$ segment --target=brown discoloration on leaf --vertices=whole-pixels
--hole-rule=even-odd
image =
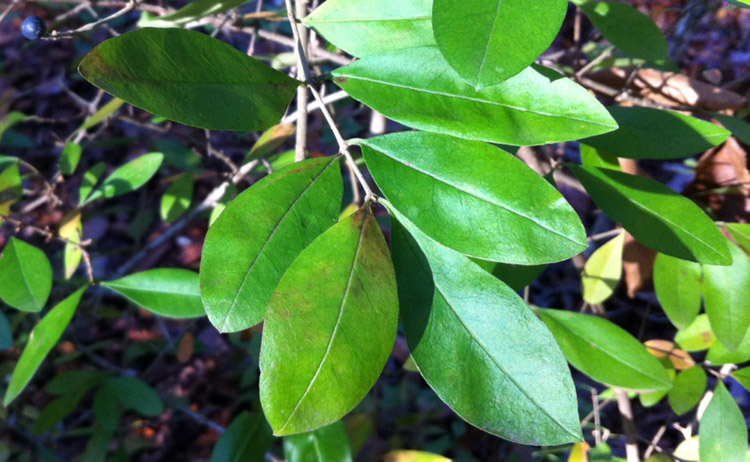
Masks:
[[[623,254],[623,258],[624,272],[623,276],[626,284],[627,293],[630,298],[635,298],[636,294],[650,281],[653,273],[653,268],[657,252],[645,246],[637,241],[631,234],[626,232]]]

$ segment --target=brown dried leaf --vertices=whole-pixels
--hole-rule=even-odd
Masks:
[[[670,341],[658,339],[654,339],[643,342],[650,354],[660,359],[668,358],[671,362],[676,370],[685,370],[695,366],[695,362],[690,355],[686,351],[675,348],[675,344]]]
[[[190,332],[186,332],[183,336],[179,343],[176,356],[179,363],[186,363],[190,360],[194,353],[195,341],[193,334]]]
[[[634,298],[644,285],[650,281],[652,276],[654,263],[657,252],[645,246],[637,241],[631,234],[626,232],[623,254],[624,278],[627,290],[627,294],[630,298]]]

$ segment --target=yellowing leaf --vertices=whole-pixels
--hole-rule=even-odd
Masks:
[[[690,355],[690,354],[683,350],[676,349],[674,343],[666,340],[655,339],[644,342],[649,352],[656,357],[660,359],[668,358],[676,370],[686,370],[696,365],[695,362]]]
[[[622,259],[624,244],[624,233],[621,233],[594,252],[585,265],[582,277],[583,293],[583,297],[586,302],[590,304],[600,304],[609,298],[613,293],[622,276]]]
[[[451,460],[442,456],[421,451],[407,450],[395,450],[397,451],[392,451],[385,455],[385,462],[451,462]]]
[[[580,443],[576,443],[573,447],[568,458],[568,462],[588,462],[588,455],[590,447],[585,441]]]

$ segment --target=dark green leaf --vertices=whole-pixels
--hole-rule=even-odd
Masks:
[[[390,0],[328,0],[303,20],[304,24],[318,32],[330,42],[353,56],[361,57],[391,50],[431,45],[435,44],[431,26],[432,0],[415,0],[394,2]]]
[[[432,25],[436,42],[445,58],[461,77],[478,89],[498,84],[517,74],[530,65],[548,48],[556,36],[566,15],[568,4],[566,0],[535,0],[532,4],[526,0],[434,0]]]
[[[0,261],[0,298],[9,305],[20,310],[30,312],[38,312],[42,310],[50,294],[52,285],[52,268],[47,256],[39,249],[12,236],[3,251]]]
[[[38,435],[54,429],[57,424],[63,420],[72,412],[76,409],[85,396],[87,389],[81,389],[69,393],[59,397],[51,401],[43,408],[34,422],[32,433]]]
[[[172,183],[163,196],[160,209],[161,219],[169,223],[173,223],[185,213],[190,207],[192,201],[194,181],[192,173],[184,173]]]
[[[708,383],[706,372],[701,366],[695,366],[679,373],[678,373],[673,383],[673,387],[669,392],[668,396],[670,405],[677,415],[682,415],[688,412],[698,405],[704,394]]]
[[[188,270],[172,268],[159,268],[138,273],[113,281],[102,282],[101,285],[107,287],[124,296],[139,306],[162,316],[174,318],[192,318],[205,316],[205,312],[200,296],[199,274]]]
[[[600,317],[559,310],[539,309],[539,313],[554,335],[568,360],[572,365],[595,380],[608,385],[634,390],[668,390],[672,384],[663,366],[638,340],[618,326]]]
[[[580,86],[549,69],[533,66],[500,85],[478,91],[452,70],[436,47],[417,47],[370,56],[333,72],[336,83],[354,98],[368,105],[396,121],[415,128],[470,139],[517,145],[535,145],[571,140],[608,132],[617,128],[616,123],[596,99]]]
[[[714,395],[700,421],[699,434],[700,462],[737,462],[746,460],[748,441],[748,429],[742,413],[734,399],[722,382],[718,382]]]
[[[55,395],[60,395],[71,394],[82,389],[88,390],[98,385],[104,379],[104,373],[97,371],[90,371],[71,370],[62,372],[53,378],[45,387],[45,392]]]
[[[719,229],[705,213],[694,203],[662,184],[644,177],[593,167],[582,167],[571,165],[570,167],[596,204],[613,220],[620,223],[641,243],[655,250],[678,258],[708,264],[722,265],[731,263],[731,257],[726,240]]]
[[[701,310],[702,296],[702,270],[700,264],[676,258],[663,254],[659,254],[656,259],[653,272],[653,280],[656,294],[663,309],[673,324],[679,329],[683,329],[689,326],[695,319]]]
[[[335,223],[339,215],[343,191],[338,157],[312,159],[291,165],[265,178],[230,202],[207,233],[202,258],[200,276],[201,295],[210,321],[222,332],[241,331],[262,321],[274,289],[290,264],[314,239]]]
[[[584,0],[573,0],[582,10],[589,19],[608,41],[617,47],[635,57],[651,61],[667,60],[669,49],[667,42],[658,26],[646,15],[629,5],[618,2],[603,2]]]
[[[375,383],[393,348],[398,322],[398,304],[394,272],[386,242],[368,205],[344,219],[320,236],[301,253],[284,275],[274,293],[265,319],[261,352],[260,396],[264,411],[276,435],[287,435],[311,431],[339,420],[356,406]]]
[[[483,430],[518,443],[538,445],[553,445],[582,440],[574,386],[563,355],[550,333],[514,291],[460,254],[430,239],[385,201],[383,202],[398,221],[392,221],[392,242],[394,263],[396,267],[403,327],[412,356],[423,377],[441,399],[466,421]]]
[[[110,388],[120,401],[124,408],[133,410],[144,416],[153,417],[160,415],[163,411],[164,407],[161,399],[154,389],[145,382],[134,377],[128,377],[124,376],[107,380],[102,386]]]
[[[473,259],[471,260],[483,269],[502,281],[515,291],[520,291],[528,286],[538,278],[540,274],[544,272],[548,265],[540,265],[526,266],[492,262],[483,260]]]
[[[587,248],[585,231],[576,213],[555,188],[517,158],[488,144],[423,132],[412,131],[393,134],[360,141],[367,165],[378,185],[391,203],[424,232],[442,244],[470,256],[492,261],[531,265],[560,261],[574,256]]]
[[[85,451],[81,459],[81,462],[106,462],[110,447],[114,438],[114,434],[100,426],[97,426],[94,430],[87,443]]]
[[[81,157],[82,151],[82,146],[79,144],[68,142],[64,147],[60,161],[60,170],[63,175],[70,175],[75,172]]]
[[[13,347],[13,343],[12,329],[6,316],[0,312],[0,350],[7,350]]]
[[[584,166],[605,168],[609,168],[615,170],[622,171],[622,170],[617,157],[606,153],[601,152],[594,148],[585,144],[581,143],[580,148],[582,163]]]
[[[111,198],[134,191],[146,184],[157,172],[164,158],[163,154],[159,153],[150,153],[141,156],[117,169],[103,181],[101,185],[94,190],[80,205],[84,205],[101,198]]]
[[[352,462],[352,457],[349,439],[343,422],[339,421],[329,426],[318,429],[313,432],[285,437],[284,442],[284,454],[288,462]]]
[[[247,412],[242,412],[235,418],[216,444],[211,455],[210,462],[240,462],[263,461],[272,440],[272,431],[262,414],[251,414]]]
[[[607,108],[621,128],[612,132],[583,140],[588,145],[614,156],[636,159],[666,159],[679,158],[703,152],[726,141],[732,133],[711,123],[675,112],[642,107],[611,106]]]
[[[713,113],[713,117],[717,119],[723,126],[732,132],[732,135],[741,141],[746,144],[750,144],[750,124],[743,119],[736,117]]]
[[[28,384],[47,355],[55,346],[70,322],[81,298],[87,287],[82,287],[58,304],[36,325],[31,334],[28,342],[15,368],[4,399],[4,406],[8,406],[23,390]]]
[[[112,387],[105,383],[104,385],[98,388],[94,399],[93,408],[97,423],[103,428],[111,432],[115,432],[118,428],[122,412],[117,394]]]
[[[258,131],[268,128],[279,121],[292,98],[299,82],[268,67],[225,43],[198,32],[189,30],[144,28],[110,39],[99,45],[82,60],[79,71],[89,82],[133,105],[155,114],[187,125],[214,130]]]
[[[719,266],[707,265],[703,266],[704,276],[704,284],[703,288],[706,312],[713,330],[717,338],[723,346],[732,351],[738,348],[750,326],[750,310],[747,303],[750,299],[750,258],[739,248],[730,242],[729,246],[733,261],[731,266]]]

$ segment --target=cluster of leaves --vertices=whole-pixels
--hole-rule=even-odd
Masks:
[[[217,446],[214,460],[261,460],[273,435],[284,436],[288,460],[350,460],[341,419],[353,410],[374,385],[390,355],[401,323],[414,365],[442,401],[471,425],[516,443],[551,446],[583,440],[575,387],[567,363],[601,384],[639,394],[643,404],[654,404],[666,396],[678,416],[694,409],[707,392],[708,374],[687,352],[707,350],[712,366],[750,361],[750,225],[722,223],[733,242],[701,207],[655,180],[622,171],[617,158],[666,160],[688,157],[724,143],[733,133],[719,125],[681,113],[649,107],[605,106],[563,69],[555,70],[534,63],[557,36],[569,5],[563,0],[434,0],[391,1],[328,0],[301,22],[359,60],[323,76],[358,101],[413,130],[346,142],[361,147],[364,163],[383,196],[368,195],[361,207],[343,209],[342,161],[354,163],[344,145],[339,155],[316,157],[282,167],[213,211],[198,273],[165,267],[96,283],[161,316],[184,319],[206,316],[221,333],[239,332],[264,323],[260,356],[260,400],[265,417],[240,413]],[[300,85],[306,85],[207,35],[178,27],[216,10],[205,0],[98,45],[80,62],[80,75],[115,98],[81,126],[84,132],[127,103],[167,119],[208,130],[267,131],[244,162],[253,162],[291,133],[280,121]],[[517,292],[527,284],[494,275],[521,270],[537,276],[547,265],[573,258],[590,246],[581,219],[556,188],[554,171],[569,169],[598,207],[624,230],[590,256],[582,276],[583,298],[595,306],[611,297],[621,276],[625,233],[659,254],[653,273],[658,298],[678,332],[675,342],[658,341],[645,344],[603,317],[529,306]],[[151,416],[161,413],[162,399],[142,381],[98,372],[59,376],[46,390],[57,397],[47,408],[56,416],[68,414],[89,390],[96,390],[94,408],[99,424],[91,442],[105,451],[124,409]],[[57,236],[66,242],[65,269],[70,278],[85,257],[80,212],[87,205],[139,189],[158,171],[164,155],[152,152],[127,163],[102,180],[106,166],[98,163],[85,173],[78,206],[68,214]],[[574,1],[611,44],[647,65],[669,66],[667,42],[651,19],[626,4]],[[0,265],[0,298],[14,308],[34,314],[44,309],[52,287],[52,268],[43,251],[13,237],[5,247]],[[747,428],[740,410],[719,379],[701,421],[700,461],[743,460],[747,451]],[[18,397],[63,334],[88,286],[84,285],[50,310],[34,328],[5,393],[6,407]],[[582,165],[560,164],[543,178],[513,154],[518,147],[580,141]],[[189,171],[174,179],[161,204],[161,219],[172,223],[191,210],[194,178]],[[2,158],[3,217],[21,197],[20,159]],[[59,162],[62,175],[75,173],[81,152],[73,133]],[[376,216],[375,203],[383,205],[391,217],[389,248]],[[749,130],[744,120],[722,116],[723,126]],[[740,368],[732,376],[747,386],[750,372]],[[50,427],[40,416],[40,431]]]

